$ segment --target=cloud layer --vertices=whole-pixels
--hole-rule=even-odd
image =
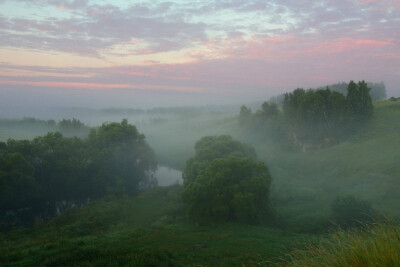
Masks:
[[[256,98],[269,96],[298,87],[309,87],[350,80],[385,81],[390,94],[399,94],[400,72],[400,3],[393,0],[366,0],[322,1],[300,0],[269,1],[227,0],[210,2],[177,0],[169,2],[151,1],[129,4],[125,1],[53,0],[0,0],[0,91],[24,86],[57,88],[66,92],[69,88],[107,90],[122,88],[136,90],[180,92],[194,92],[213,95],[246,95]]]

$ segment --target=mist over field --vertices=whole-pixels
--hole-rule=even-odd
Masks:
[[[0,266],[15,266],[355,266],[400,266],[400,56],[400,5],[395,1],[224,1],[183,1],[39,0],[0,0]]]

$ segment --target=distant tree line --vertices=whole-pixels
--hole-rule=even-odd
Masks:
[[[386,98],[387,97],[385,84],[383,82],[377,83],[367,82],[367,87],[370,88],[370,95],[373,101],[374,100],[381,100]],[[335,91],[345,95],[347,94],[347,89],[349,85],[349,83],[341,82],[343,83],[339,83],[328,85],[328,87],[333,91]],[[319,89],[325,89],[323,88],[316,88]]]
[[[11,127],[20,126],[25,127],[29,126],[48,127],[55,127],[57,123],[56,122],[55,120],[42,120],[34,118],[26,117],[22,119],[0,119],[0,127]]]
[[[98,198],[107,194],[125,194],[134,195],[147,188],[154,186],[155,182],[154,174],[157,165],[153,151],[148,145],[143,134],[139,133],[135,126],[128,124],[126,119],[119,123],[105,123],[98,130],[92,129],[87,139],[71,138],[65,138],[60,132],[52,133],[30,140],[24,140],[18,141],[10,139],[5,143],[0,141],[0,222],[7,226],[11,223],[20,224],[30,224],[37,219],[44,219],[55,215],[67,207],[79,206],[91,199]]]
[[[299,140],[315,141],[320,142],[327,138],[341,139],[371,118],[373,109],[372,100],[366,83],[362,81],[357,84],[351,81],[348,86],[346,96],[335,91],[332,91],[328,88],[324,89],[312,90],[297,89],[291,93],[286,93],[282,106],[285,118],[290,122],[290,131]]]
[[[383,82],[377,83],[367,82],[367,86],[371,89],[370,93],[372,100],[382,100],[386,98],[387,96],[385,84]],[[325,89],[327,86],[331,91],[335,91],[345,95],[347,94],[347,89],[349,85],[350,84],[345,82],[341,82],[339,83],[333,84],[322,87],[314,88],[313,90]],[[281,95],[274,96],[269,99],[270,102],[274,102],[278,104],[278,106],[281,106],[283,102],[285,94],[279,94]]]
[[[58,131],[62,132],[66,136],[72,136],[85,137],[88,135],[90,128],[76,118],[70,119],[61,119],[58,123],[54,120],[44,120],[33,118],[29,118],[17,119],[0,119],[0,128],[2,127],[22,129],[29,131],[29,130],[33,130],[36,132],[51,132]]]
[[[271,137],[277,137],[296,144],[311,143],[318,144],[341,140],[358,129],[371,118],[373,110],[373,106],[369,88],[366,82],[361,81],[357,84],[351,80],[347,87],[347,92],[346,96],[329,88],[314,90],[310,89],[306,90],[299,88],[291,92],[284,95],[282,103],[282,111],[280,111],[277,104],[273,102],[264,102],[259,110],[254,113],[250,109],[245,106],[241,106],[239,117],[239,123],[244,127],[260,128],[267,133]]]

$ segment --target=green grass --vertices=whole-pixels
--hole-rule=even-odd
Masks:
[[[293,259],[287,266],[300,267],[311,267],[315,266],[338,267],[345,267],[349,266],[356,267],[376,267],[387,266],[393,267],[400,266],[400,227],[388,224],[378,224],[363,230],[346,232],[339,232],[334,234],[332,238],[325,239],[317,246],[312,246],[306,250],[297,250],[293,255]]]
[[[266,162],[274,179],[272,194],[275,201],[275,207],[281,216],[287,219],[287,225],[293,230],[300,230],[303,226],[307,227],[314,221],[329,216],[329,206],[332,200],[339,195],[354,195],[371,202],[376,210],[382,214],[400,219],[400,101],[380,101],[375,103],[375,108],[373,118],[360,132],[344,142],[325,149],[318,149],[306,151],[285,151],[272,142],[262,142],[256,147],[260,158]]]
[[[0,236],[0,265],[23,266],[71,266],[75,265],[108,266],[121,266],[125,265],[142,266],[242,266],[256,266],[261,263],[265,266],[281,261],[293,249],[313,239],[314,237],[285,231],[268,227],[233,223],[203,226],[196,225],[186,220],[179,198],[180,186],[175,185],[167,188],[159,188],[136,197],[110,198],[92,202],[81,209],[72,211],[45,224],[36,225],[33,229],[22,229]]]

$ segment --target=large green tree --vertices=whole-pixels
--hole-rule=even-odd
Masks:
[[[233,139],[229,136],[211,136],[204,137],[196,143],[195,147],[196,153],[194,158],[188,160],[183,176],[184,180],[184,187],[182,195],[184,203],[186,203],[189,215],[192,219],[200,223],[214,221],[227,221],[260,222],[267,220],[270,215],[269,204],[268,200],[270,183],[272,179],[266,166],[263,162],[257,161],[255,152],[253,148],[247,145]]]
[[[88,142],[90,148],[92,160],[89,167],[91,171],[95,173],[96,182],[100,187],[97,193],[102,194],[107,190],[119,193],[136,194],[142,189],[150,187],[154,185],[156,181],[154,175],[154,173],[157,168],[157,162],[153,151],[147,143],[143,134],[140,134],[135,126],[128,124],[127,120],[124,120],[120,123],[104,123],[97,131],[93,129],[89,135]]]
[[[222,135],[220,136],[207,136],[202,138],[196,142],[195,147],[195,156],[187,161],[186,166],[183,173],[183,179],[185,184],[189,183],[196,178],[200,171],[207,167],[211,161],[218,158],[222,158],[231,156],[240,157],[247,157],[255,159],[256,157],[256,153],[254,148],[247,144],[245,144],[233,139],[230,135]]]

